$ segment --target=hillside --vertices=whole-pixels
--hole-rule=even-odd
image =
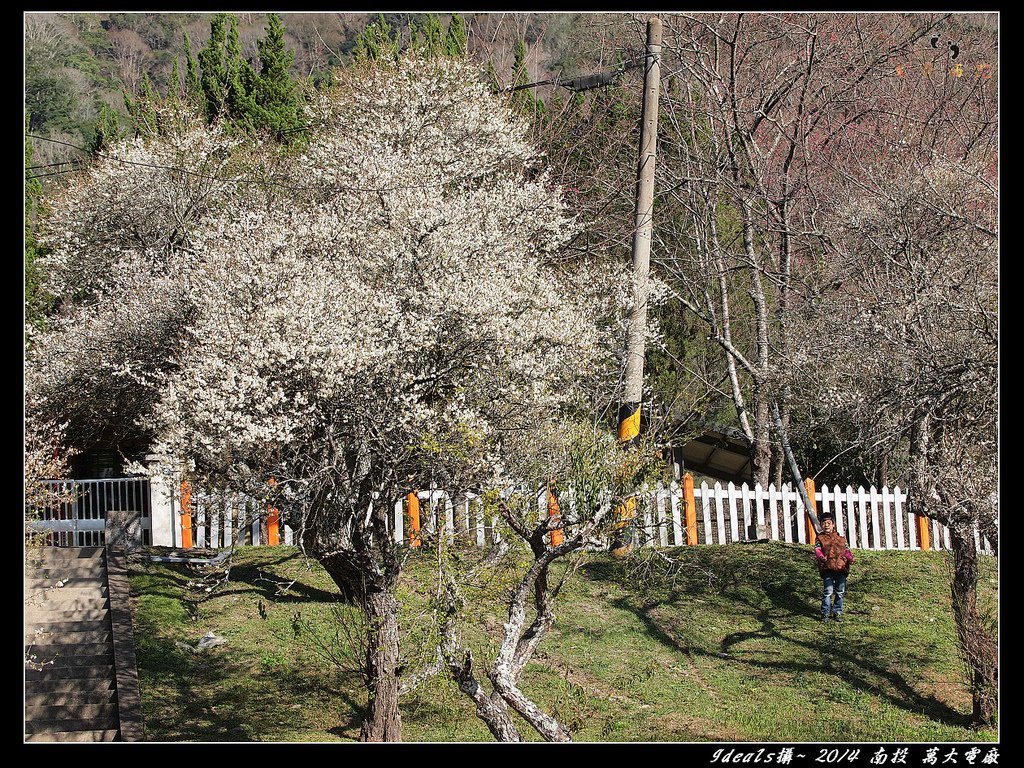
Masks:
[[[846,623],[822,625],[815,620],[820,584],[807,546],[770,543],[665,550],[679,563],[671,575],[650,558],[638,557],[624,564],[593,553],[568,584],[556,607],[557,624],[524,673],[524,689],[571,728],[576,741],[993,741],[996,729],[973,731],[966,727],[971,702],[958,668],[944,553],[859,551],[849,585]],[[135,629],[146,739],[170,741],[333,741],[357,738],[364,695],[347,630],[358,630],[352,612],[334,602],[335,589],[320,567],[291,547],[239,549],[228,582],[215,585],[184,566],[139,561],[131,568]],[[447,680],[433,678],[402,702],[406,741],[487,741],[491,738],[466,699]],[[400,592],[403,602],[403,651],[411,670],[429,656],[430,599],[437,558],[426,548],[411,555]],[[471,616],[463,632],[481,660],[489,659],[505,616],[500,597],[508,576],[492,571],[486,581],[465,586]],[[982,602],[993,607],[997,590],[995,561],[983,559]],[[196,653],[188,649],[209,631],[227,642]],[[465,549],[459,557],[472,561],[478,551]]]
[[[30,132],[65,143],[35,140],[35,161],[40,164],[80,158],[81,154],[67,145],[85,146],[93,136],[103,104],[124,115],[124,93],[135,94],[145,74],[162,94],[167,90],[176,57],[183,77],[185,34],[195,55],[209,39],[211,13],[37,13],[25,14],[24,33],[26,108],[31,116]],[[522,38],[526,42],[528,76],[536,81],[557,71],[571,77],[592,64],[600,64],[618,49],[610,41],[612,27],[602,17],[579,14],[526,14],[466,14],[470,53],[482,63],[492,61],[502,81],[510,81],[515,42]],[[375,18],[373,13],[281,13],[287,47],[295,53],[292,75],[316,83],[328,75],[330,68],[349,62],[357,35]],[[257,62],[256,41],[265,35],[266,13],[237,13],[239,37],[244,55],[252,62]],[[394,29],[406,30],[411,22],[422,21],[422,14],[390,13],[384,17]],[[449,14],[439,14],[443,25],[447,26]],[[596,33],[583,33],[595,24]]]

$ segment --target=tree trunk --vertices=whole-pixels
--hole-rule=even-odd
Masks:
[[[781,487],[783,482],[784,466],[785,458],[782,453],[780,446],[772,445],[771,450],[771,467],[770,476],[777,489]]]
[[[753,481],[766,489],[770,482],[771,458],[771,449],[769,429],[770,419],[770,409],[767,401],[760,392],[755,390],[754,397],[754,440],[752,446]]]
[[[977,726],[995,724],[998,689],[998,650],[996,642],[983,625],[977,609],[978,556],[972,532],[963,530],[957,525],[949,526],[954,559],[954,568],[951,586],[952,604],[960,648],[970,682],[973,703],[972,710],[972,721]]]
[[[877,468],[877,481],[880,488],[889,485],[889,458],[888,454],[883,454]]]
[[[399,687],[397,669],[400,659],[399,630],[397,616],[397,601],[391,589],[369,588],[365,600],[365,606],[368,622],[368,639],[366,665],[369,687],[369,698],[366,718],[361,726],[360,741],[401,741],[401,718],[399,708]]]

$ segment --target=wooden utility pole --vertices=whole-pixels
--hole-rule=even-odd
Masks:
[[[654,182],[660,84],[660,60],[662,36],[662,26],[659,18],[651,17],[647,24],[647,39],[640,144],[637,171],[637,189],[632,257],[633,275],[633,306],[629,320],[625,353],[625,367],[622,397],[618,413],[618,437],[623,446],[628,448],[637,442],[640,431],[649,284],[649,269],[653,222]],[[616,512],[624,525],[635,513],[635,503],[631,499]],[[617,536],[611,550],[613,555],[625,555],[632,547]]]
[[[632,255],[634,304],[629,320],[624,381],[624,392],[619,414],[619,438],[624,442],[633,442],[639,433],[640,411],[642,397],[649,284],[649,271],[653,216],[654,181],[660,83],[660,59],[662,31],[660,18],[651,17],[647,25],[647,42],[640,146],[637,170],[637,191]]]

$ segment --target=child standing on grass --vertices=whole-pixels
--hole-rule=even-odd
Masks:
[[[823,580],[823,591],[821,609],[821,621],[826,623],[831,613],[837,622],[841,622],[844,608],[844,599],[847,577],[853,556],[845,538],[836,532],[835,519],[830,516],[823,516],[821,520],[823,531],[818,535],[815,550],[816,561]]]

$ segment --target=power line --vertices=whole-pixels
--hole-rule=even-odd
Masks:
[[[76,167],[39,174],[31,175],[26,175],[26,180],[31,180],[49,177],[51,176],[62,175],[78,170]]]
[[[32,170],[57,166],[63,165],[80,163],[84,161],[78,160],[70,160],[68,161],[56,162],[54,163],[26,166],[26,170]]]
[[[514,86],[505,90],[511,92],[548,84],[563,87],[574,92],[580,92],[609,85],[627,71],[641,67],[644,60],[640,59],[624,63],[616,69],[580,76],[562,81],[561,76],[532,83]]]

